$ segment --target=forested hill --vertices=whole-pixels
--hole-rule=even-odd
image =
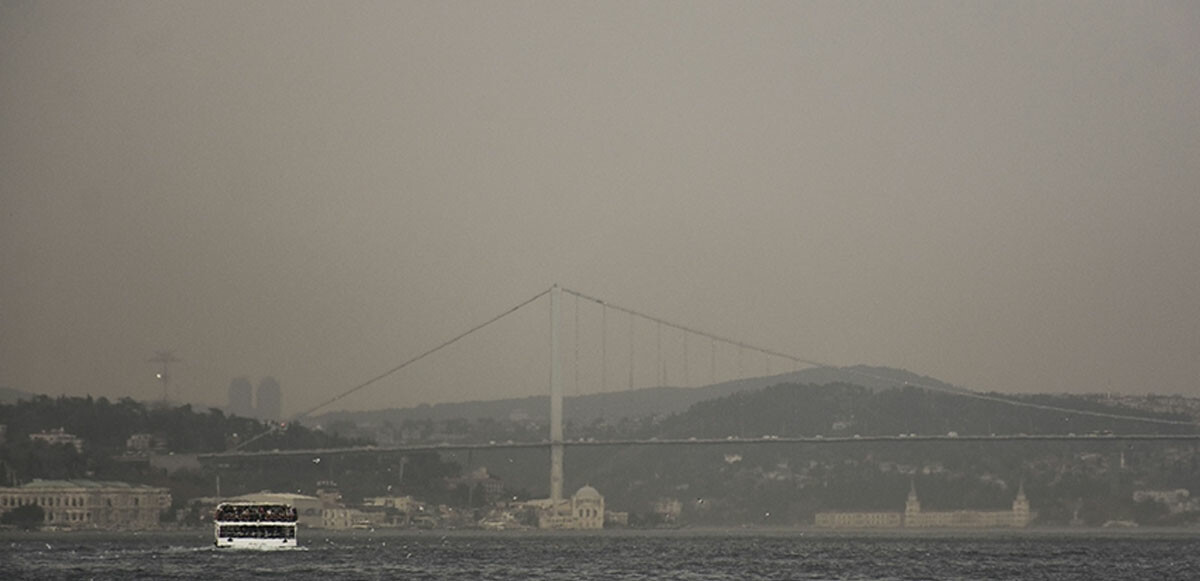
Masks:
[[[1200,459],[1191,443],[1118,441],[1103,437],[1108,433],[1197,433],[1195,426],[1153,423],[1110,417],[1123,415],[1187,421],[1186,416],[1152,412],[1077,396],[987,396],[1111,415],[1103,418],[907,387],[876,391],[844,383],[820,385],[783,384],[706,401],[633,434],[638,439],[719,439],[721,444],[700,446],[634,446],[618,449],[580,447],[567,452],[570,483],[589,483],[607,494],[612,507],[647,506],[667,497],[682,502],[681,523],[730,526],[741,523],[812,524],[815,512],[823,510],[902,510],[910,486],[917,485],[924,508],[938,510],[1008,509],[1021,484],[1043,524],[1100,526],[1108,521],[1129,521],[1150,525],[1189,525],[1200,520],[1200,503],[1139,501],[1137,491],[1183,491],[1184,500],[1200,491]],[[980,442],[961,437],[992,434],[1095,434],[1077,441],[1031,441]],[[888,442],[866,440],[867,436],[947,435],[953,432],[960,437],[934,441],[895,440]],[[815,436],[847,438],[836,444],[793,444],[770,437]]]
[[[911,387],[875,390],[845,383],[820,385],[781,384],[752,392],[744,392],[698,403],[686,412],[667,418],[661,423],[659,431],[661,437],[726,437],[841,435],[956,434],[963,435],[1016,434],[1159,433],[1194,433],[1200,430],[1191,427],[1070,413],[1025,405],[1018,405]],[[1022,404],[1057,407],[1122,416],[1188,421],[1185,414],[1156,413],[1071,395],[986,395]]]
[[[839,382],[852,384],[875,390],[913,384],[928,386],[941,390],[955,391],[962,389],[937,380],[900,369],[859,365],[850,367],[819,367],[781,374],[730,381],[694,388],[672,387],[658,387],[576,396],[567,395],[564,399],[564,414],[572,422],[589,423],[597,419],[611,420],[681,413],[693,405],[703,401],[780,384],[825,384]],[[504,420],[517,415],[540,421],[548,421],[549,402],[547,396],[529,397],[441,404],[358,412],[332,412],[315,417],[311,423],[326,424],[346,419],[360,425],[382,425],[385,421],[397,426],[407,420],[493,419]]]
[[[311,495],[319,481],[337,478],[346,494],[380,495],[392,484],[403,483],[408,491],[417,491],[435,499],[446,493],[440,483],[443,476],[457,474],[458,465],[440,460],[436,454],[410,455],[402,479],[372,458],[339,461],[339,470],[304,459],[279,459],[220,467],[220,479],[215,481],[212,467],[180,469],[170,472],[141,461],[150,455],[127,454],[127,439],[134,434],[148,434],[163,447],[156,452],[179,459],[189,454],[220,451],[272,429],[270,434],[247,445],[246,450],[329,448],[366,445],[366,440],[346,438],[292,424],[283,429],[255,419],[227,415],[218,409],[196,410],[189,406],[168,407],[122,399],[35,396],[14,404],[0,404],[0,423],[7,427],[6,437],[0,444],[0,486],[14,486],[40,479],[74,479],[109,480],[169,487],[179,510],[188,499],[216,494],[235,495],[261,490],[301,491]],[[81,452],[70,444],[49,444],[29,438],[29,434],[59,428],[84,440]],[[195,505],[187,518],[195,525],[201,521]],[[174,519],[175,510],[162,515]]]
[[[166,451],[181,453],[216,452],[268,430],[270,426],[259,420],[228,415],[216,409],[197,411],[189,405],[174,407],[151,406],[126,398],[114,401],[105,398],[36,396],[13,404],[0,404],[0,423],[7,426],[5,448],[30,446],[28,434],[60,428],[85,440],[85,454],[118,454],[124,452],[128,436],[140,433],[151,434],[163,442]],[[349,440],[299,426],[293,426],[252,444],[249,448],[311,448],[357,444],[366,442]]]

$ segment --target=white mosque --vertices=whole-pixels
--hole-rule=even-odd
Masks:
[[[552,499],[540,499],[528,501],[526,505],[536,509],[539,529],[574,529],[579,530],[603,528],[605,517],[605,498],[593,487],[586,485],[579,489],[568,499],[562,499],[556,502]]]

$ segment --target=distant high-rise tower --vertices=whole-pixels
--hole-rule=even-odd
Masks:
[[[269,376],[262,379],[259,384],[257,389],[256,408],[258,418],[266,420],[279,420],[282,416],[282,397],[281,388],[278,382],[272,377]]]
[[[254,417],[254,408],[252,403],[253,389],[249,380],[244,377],[239,377],[232,380],[229,389],[229,397],[228,412],[232,415],[244,417]]]

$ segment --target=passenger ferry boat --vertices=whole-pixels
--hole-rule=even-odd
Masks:
[[[297,524],[297,513],[294,507],[283,504],[240,502],[219,504],[214,515],[215,546],[219,548],[239,548],[265,550],[296,548],[297,544],[296,534]]]

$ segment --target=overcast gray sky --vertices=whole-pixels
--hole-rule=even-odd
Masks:
[[[893,365],[980,390],[1200,393],[1200,4],[1193,2],[118,2],[2,2],[0,15],[0,385],[48,394],[158,397],[149,358],[159,349],[175,349],[177,398],[223,405],[231,377],[274,375],[284,387],[286,411],[300,411],[547,289],[554,282],[643,312],[829,364]],[[548,311],[543,300],[481,334],[334,406],[358,408],[545,393]],[[600,312],[582,304],[576,333],[573,301],[564,300],[568,351],[567,376],[580,364],[581,393],[627,385],[628,322],[608,314],[606,385],[599,385]],[[699,385],[712,374],[708,342],[686,340],[690,367],[659,362],[647,327],[635,327],[635,367]],[[717,379],[735,375],[733,354],[719,349]],[[681,354],[685,339],[667,337],[668,348]]]

